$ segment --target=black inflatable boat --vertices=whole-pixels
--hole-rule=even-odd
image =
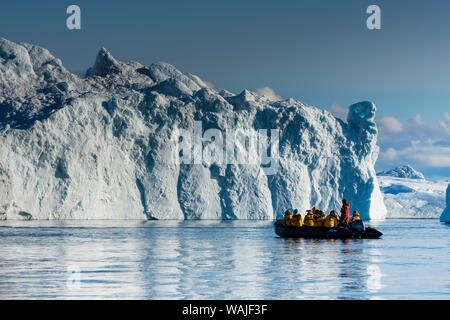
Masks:
[[[305,226],[301,227],[296,227],[283,225],[281,220],[277,220],[274,224],[276,234],[281,237],[288,238],[308,238],[331,239],[348,239],[352,238],[363,239],[374,239],[382,237],[382,233],[375,229],[370,227],[365,227],[361,222],[357,228],[345,227],[330,228],[314,227]]]

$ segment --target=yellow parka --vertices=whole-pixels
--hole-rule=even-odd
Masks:
[[[292,224],[292,214],[290,210],[286,211],[282,222],[284,225],[291,226]]]
[[[302,227],[302,216],[299,214],[295,214],[292,218],[292,225],[298,227]]]
[[[305,215],[303,222],[303,225],[306,226],[308,226],[313,227],[314,225],[314,218],[312,212],[307,211],[309,212]]]
[[[350,223],[352,223],[352,222],[357,220],[361,220],[360,217],[359,213],[357,212],[356,212],[352,214],[352,217]]]
[[[326,218],[326,217],[324,212],[321,212],[317,214],[314,220],[314,227],[322,227],[324,226],[324,222]]]
[[[319,213],[320,213],[320,210],[319,210],[314,206],[311,212],[312,212],[314,222],[315,221],[316,221],[317,218]]]
[[[332,213],[330,213],[325,219],[324,223],[324,227],[329,228],[333,228],[337,227],[338,223],[338,220],[336,214]]]

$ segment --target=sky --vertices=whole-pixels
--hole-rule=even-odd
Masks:
[[[16,42],[28,42],[47,48],[72,72],[83,73],[92,64],[99,49],[104,46],[120,61],[135,60],[147,65],[157,61],[164,61],[172,64],[182,71],[196,74],[216,87],[239,93],[244,89],[269,91],[282,98],[295,98],[305,103],[329,110],[345,120],[346,108],[353,103],[364,100],[373,101],[377,106],[377,121],[379,129],[380,156],[376,168],[380,170],[407,163],[429,175],[450,177],[450,61],[450,0],[391,0],[385,1],[367,0],[297,0],[293,1],[241,0],[166,0],[158,1],[56,0],[24,1],[18,0],[2,3],[0,10],[0,36]],[[66,25],[66,7],[76,3],[81,9],[81,30],[67,30]],[[381,10],[381,30],[369,30],[366,26],[367,6],[377,4]]]

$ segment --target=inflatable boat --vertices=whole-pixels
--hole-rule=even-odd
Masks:
[[[381,237],[382,233],[375,229],[370,227],[364,227],[362,221],[353,227],[342,227],[330,228],[301,226],[303,227],[288,226],[284,225],[281,220],[277,220],[274,224],[276,234],[281,237],[286,238],[308,238],[331,239],[349,239],[353,238],[362,239],[376,239]]]

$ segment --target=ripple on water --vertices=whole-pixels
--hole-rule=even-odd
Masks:
[[[450,284],[449,227],[437,220],[389,220],[370,223],[385,233],[379,240],[339,240],[283,239],[275,236],[271,221],[186,221],[88,221],[54,222],[50,221],[0,222],[0,299],[35,298],[173,299],[431,299],[448,299]],[[73,281],[73,266],[80,269],[79,282]]]

